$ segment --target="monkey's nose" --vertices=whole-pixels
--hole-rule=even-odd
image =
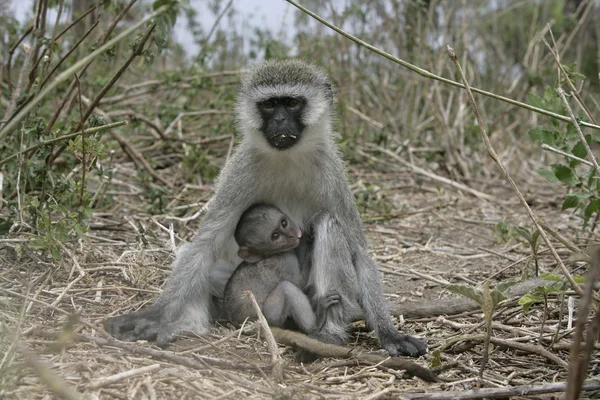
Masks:
[[[300,228],[296,228],[296,232],[297,238],[301,238],[302,236],[302,230],[301,232]]]

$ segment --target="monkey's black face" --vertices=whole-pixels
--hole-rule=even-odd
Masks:
[[[306,100],[302,97],[272,97],[257,104],[262,120],[261,131],[270,145],[276,149],[283,150],[287,149],[293,146],[298,142],[305,127],[302,121],[302,115],[306,105]]]

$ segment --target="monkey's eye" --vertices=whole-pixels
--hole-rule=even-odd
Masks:
[[[271,237],[273,241],[277,240],[280,236],[281,235],[277,232],[274,232]]]
[[[284,228],[286,228],[288,224],[287,220],[284,217],[281,222],[281,226]]]
[[[272,109],[276,106],[276,102],[273,100],[266,100],[260,104],[262,108],[268,109]]]
[[[300,101],[292,98],[288,100],[286,105],[287,105],[288,108],[294,108],[300,105]]]

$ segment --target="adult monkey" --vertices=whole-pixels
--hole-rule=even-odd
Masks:
[[[193,241],[180,247],[170,276],[161,295],[154,304],[140,311],[108,319],[106,325],[108,331],[121,340],[154,340],[161,344],[171,342],[183,329],[206,335],[217,310],[214,298],[221,298],[225,284],[239,262],[234,232],[241,214],[255,203],[273,204],[298,224],[305,233],[311,227],[313,235],[307,282],[315,304],[333,291],[340,293],[341,301],[329,309],[323,329],[312,335],[323,341],[340,344],[347,338],[347,326],[360,307],[364,312],[368,325],[375,330],[381,344],[393,357],[399,354],[418,356],[425,353],[426,345],[411,336],[401,334],[393,325],[383,297],[377,267],[369,254],[358,211],[348,185],[342,160],[334,140],[333,121],[333,92],[327,76],[320,68],[298,60],[269,61],[259,64],[244,78],[238,99],[237,110],[238,126],[244,138],[219,175],[215,196]]]

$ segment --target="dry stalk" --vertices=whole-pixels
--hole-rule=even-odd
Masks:
[[[568,153],[552,147],[544,143],[544,144],[541,145],[541,149],[556,153],[567,158],[569,158],[576,161],[588,166],[594,166],[591,162]]]
[[[447,46],[448,53],[450,58],[454,63],[467,91],[468,97],[477,119],[479,128],[489,155],[493,160],[497,164],[512,187],[521,203],[526,210],[528,214],[543,240],[560,267],[563,273],[575,291],[582,297],[583,291],[580,286],[576,283],[568,270],[562,261],[544,229],[540,225],[538,218],[529,206],[515,182],[500,160],[492,145],[484,125],[484,122],[481,116],[470,87],[454,51],[450,46]]]
[[[591,266],[586,280],[589,284],[585,285],[585,293],[581,301],[570,356],[570,363],[566,396],[566,400],[574,400],[578,399],[581,393],[581,387],[587,374],[587,368],[592,354],[594,350],[594,345],[597,338],[600,327],[600,313],[597,311],[595,317],[587,329],[585,349],[581,354],[581,349],[584,335],[583,334],[590,310],[590,306],[594,304],[594,292],[593,283],[596,282],[600,275],[600,250],[596,249],[593,254]]]
[[[27,346],[23,343],[18,343],[17,347],[20,353],[24,356],[25,362],[29,367],[35,371],[41,382],[49,388],[51,392],[59,398],[69,400],[81,400],[83,397],[66,383],[63,378],[56,374],[42,363],[35,354],[31,352]]]
[[[74,130],[80,130],[98,105],[100,101],[104,96],[112,87],[127,69],[134,59],[141,55],[144,47],[149,39],[156,26],[154,23],[147,29],[145,34],[131,55],[122,66],[103,87],[95,98],[87,106],[86,112],[80,119]],[[57,151],[50,156],[49,161],[50,164],[63,152],[67,145],[62,145]],[[170,187],[172,185],[165,180],[158,178],[162,183]]]

